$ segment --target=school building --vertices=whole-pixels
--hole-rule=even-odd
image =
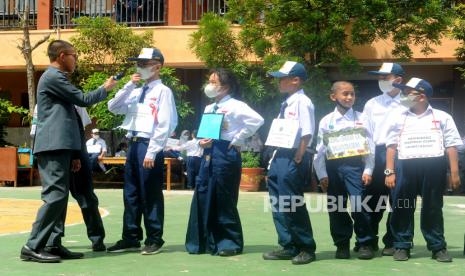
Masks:
[[[197,22],[206,11],[214,12],[221,15],[228,11],[224,0],[0,0],[0,96],[10,99],[14,104],[28,107],[27,85],[24,60],[17,46],[22,34],[19,24],[18,13],[22,13],[28,1],[30,7],[29,16],[31,24],[31,40],[32,44],[51,32],[53,38],[66,40],[76,34],[72,19],[81,16],[108,16],[118,22],[127,24],[137,32],[153,31],[154,45],[161,50],[165,57],[165,66],[176,68],[176,72],[182,82],[189,86],[188,98],[199,115],[208,101],[203,95],[201,88],[206,79],[206,69],[204,64],[195,57],[189,46],[190,35],[198,29]],[[440,46],[435,47],[436,52],[427,56],[423,55],[418,47],[412,46],[413,58],[408,62],[400,62],[407,73],[406,80],[413,76],[426,79],[432,83],[435,91],[433,105],[452,114],[462,135],[465,135],[465,102],[464,83],[457,68],[462,62],[458,61],[454,54],[459,42],[444,37]],[[336,65],[325,65],[332,79],[337,80],[343,79],[353,81],[360,92],[357,106],[360,111],[366,100],[380,93],[376,80],[364,72],[371,70],[376,70],[383,61],[396,61],[391,54],[393,42],[381,40],[369,45],[353,47],[351,52],[359,61],[363,68],[362,72],[348,77],[339,75]],[[48,64],[46,53],[46,42],[33,52],[33,59],[37,73],[37,80]],[[15,133],[16,137],[24,137],[19,116],[12,116],[7,124],[9,133]]]

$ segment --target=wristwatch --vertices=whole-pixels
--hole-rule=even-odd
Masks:
[[[386,176],[391,176],[389,175],[395,174],[395,171],[392,169],[386,169],[385,168],[384,173]]]

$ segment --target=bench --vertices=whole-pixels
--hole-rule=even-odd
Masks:
[[[170,191],[172,185],[176,185],[183,184],[184,182],[184,175],[185,174],[181,173],[181,182],[172,183],[171,180],[171,174],[172,166],[177,165],[181,165],[181,163],[178,159],[174,158],[164,158],[164,164],[166,167],[166,179],[167,191]],[[107,165],[124,165],[126,161],[126,157],[104,157],[98,160],[100,161]]]

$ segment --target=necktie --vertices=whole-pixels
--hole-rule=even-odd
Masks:
[[[218,105],[215,103],[212,110],[213,114],[214,112],[215,114],[218,109]]]
[[[139,99],[139,103],[143,103],[146,95],[146,91],[147,91],[149,87],[146,85],[145,85],[142,90],[142,92]]]
[[[287,101],[285,101],[281,104],[279,118],[282,119],[284,119],[284,112],[286,108],[288,105]]]

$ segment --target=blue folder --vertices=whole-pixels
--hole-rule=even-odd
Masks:
[[[220,113],[221,114],[211,113],[204,113],[202,116],[200,124],[197,135],[198,138],[215,139],[220,139],[222,124],[224,118],[224,114]]]

